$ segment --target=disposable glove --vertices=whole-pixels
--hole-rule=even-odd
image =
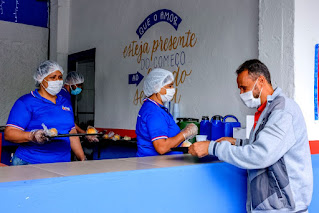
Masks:
[[[87,135],[85,136],[88,141],[91,142],[99,142],[98,136],[96,135]],[[88,126],[86,132],[88,134],[94,134],[99,132],[93,127],[91,126]]]
[[[48,141],[49,141],[48,135],[44,132],[46,131],[42,129],[37,129],[39,130],[32,130],[30,133],[30,141],[31,141],[38,144],[43,144]]]
[[[198,127],[193,123],[188,124],[182,131],[181,129],[181,132],[183,135],[186,141],[187,140],[192,139],[194,136],[198,134]]]

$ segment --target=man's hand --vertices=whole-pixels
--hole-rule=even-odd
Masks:
[[[188,151],[190,155],[196,156],[200,158],[208,155],[209,154],[208,151],[209,146],[210,142],[211,141],[200,141],[202,142],[196,142],[194,143],[189,147],[189,151]]]
[[[217,139],[216,142],[227,141],[231,143],[233,145],[235,145],[236,141],[236,139],[231,137],[224,137]]]

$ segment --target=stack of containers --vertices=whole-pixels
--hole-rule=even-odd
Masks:
[[[236,117],[232,115],[227,115],[223,117],[219,115],[214,115],[210,122],[208,116],[202,116],[202,120],[200,123],[200,135],[207,135],[207,139],[210,140],[216,140],[222,137],[233,137],[233,128],[242,126]],[[226,120],[228,119],[232,118],[236,120],[232,122],[227,122]]]

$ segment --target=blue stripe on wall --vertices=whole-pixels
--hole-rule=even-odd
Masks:
[[[49,6],[48,1],[26,0],[0,0],[0,20],[11,22],[19,23],[47,28],[48,26],[48,14],[49,14],[48,10]]]
[[[315,47],[315,55],[314,72],[314,114],[315,120],[318,120],[318,49],[319,45],[318,43]]]

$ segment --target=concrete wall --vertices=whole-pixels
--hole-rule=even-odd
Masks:
[[[5,125],[11,108],[14,103],[20,96],[29,92],[35,88],[34,85],[33,74],[40,62],[47,59],[48,37],[48,29],[44,28],[10,22],[0,21],[0,80],[1,84],[0,89],[1,89],[0,104],[0,125]]]
[[[287,0],[260,0],[259,11],[259,59],[266,64],[270,71],[271,72],[272,84],[274,88],[281,87],[287,96],[294,98],[294,62],[294,33],[295,1]]]
[[[67,70],[67,64],[68,56],[69,48],[68,50],[69,42],[69,32],[70,10],[70,0],[51,0],[50,3],[50,55],[50,59],[58,62],[66,72]]]
[[[314,119],[314,61],[315,45],[319,43],[318,11],[319,5],[319,1],[315,0],[295,0],[295,7],[296,8],[295,15],[295,48],[294,52],[295,56],[295,99],[298,103],[302,110],[307,123],[308,132],[310,140],[319,140],[319,124]]]
[[[185,61],[179,65],[167,63],[163,68],[173,71],[179,71],[178,80],[174,85],[178,88],[176,101],[180,103],[180,117],[192,117],[199,118],[203,115],[232,114],[238,116],[240,122],[245,122],[245,115],[255,113],[246,108],[240,100],[236,82],[235,70],[245,60],[258,57],[258,1],[252,0],[226,0],[222,1],[216,0],[186,1],[179,0],[173,1],[165,0],[161,1],[135,0],[130,1],[116,0],[109,1],[95,0],[89,4],[84,0],[71,1],[70,12],[70,25],[69,54],[89,49],[96,48],[96,90],[95,127],[135,129],[136,117],[142,101],[143,80],[138,86],[128,84],[128,75],[139,72],[146,77],[148,69],[143,66],[143,61],[150,61],[149,69],[159,65],[154,58],[167,57],[175,63],[175,56],[185,55]],[[167,22],[158,23],[149,29],[140,40],[135,31],[147,16],[160,9],[167,9],[171,10],[181,17],[182,21],[177,31]],[[188,31],[194,35],[193,47],[179,47],[170,51],[163,51],[157,50],[153,55],[152,61],[150,60],[153,42],[161,38],[185,36]],[[151,52],[142,54],[140,62],[136,56],[123,56],[123,52],[133,41],[142,44],[148,43]],[[185,77],[186,73],[190,75]]]

